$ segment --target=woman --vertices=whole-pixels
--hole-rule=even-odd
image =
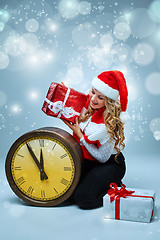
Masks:
[[[115,182],[119,186],[121,185],[121,181],[125,173],[125,164],[124,157],[121,151],[124,147],[124,124],[122,118],[124,118],[127,106],[128,98],[128,93],[125,79],[123,75],[120,71],[107,71],[102,73],[92,81],[92,88],[89,93],[88,99],[82,111],[79,122],[77,118],[74,125],[66,121],[64,121],[73,131],[73,135],[81,145],[83,151],[84,159],[82,166],[82,173],[80,182],[73,195],[72,198],[79,207],[83,209],[90,209],[99,207],[103,205],[103,197],[107,192],[110,187],[110,183]],[[118,101],[118,97],[120,97],[120,102]]]

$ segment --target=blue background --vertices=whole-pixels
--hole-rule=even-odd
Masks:
[[[159,188],[159,159],[160,149],[159,145],[160,135],[160,113],[159,109],[160,95],[160,1],[139,0],[125,1],[120,0],[94,1],[63,0],[59,1],[45,0],[28,0],[20,1],[16,0],[0,1],[0,6],[0,175],[1,235],[7,239],[28,239],[29,237],[62,239],[66,238],[73,239],[77,238],[82,239],[100,240],[113,237],[128,238],[126,233],[131,234],[134,239],[159,239],[160,230],[159,225],[159,199],[160,195]],[[63,208],[35,208],[25,205],[13,194],[6,181],[4,169],[5,158],[10,147],[16,139],[25,133],[41,127],[54,126],[70,131],[61,120],[47,116],[42,112],[41,108],[51,81],[59,82],[64,81],[66,85],[84,93],[91,87],[90,83],[92,79],[102,72],[110,69],[116,69],[123,72],[127,82],[129,92],[128,109],[131,119],[126,125],[126,146],[124,153],[126,157],[127,171],[124,181],[127,186],[138,188],[147,188],[156,190],[156,204],[154,220],[151,224],[128,223],[121,221],[104,221],[103,217],[102,208],[90,211],[83,211],[74,206]],[[12,225],[10,233],[8,227]],[[80,230],[82,225],[84,231]],[[26,228],[30,230],[25,232]]]
[[[57,126],[67,129],[61,121],[45,115],[41,110],[42,105],[50,84],[53,81],[59,82],[64,81],[66,85],[80,91],[85,92],[91,87],[90,83],[94,77],[103,71],[113,69],[117,69],[123,71],[128,85],[129,92],[128,111],[131,117],[131,121],[126,128],[126,151],[133,153],[134,151],[141,153],[159,154],[160,124],[159,108],[160,90],[154,91],[160,87],[160,80],[151,77],[153,91],[149,84],[149,91],[146,85],[147,79],[150,75],[155,73],[160,74],[160,54],[159,50],[160,28],[160,19],[156,18],[154,20],[150,17],[148,12],[152,7],[153,1],[93,1],[83,6],[79,7],[79,12],[73,3],[78,1],[69,0],[71,1],[14,1],[0,1],[0,9],[5,10],[9,15],[5,22],[2,11],[0,22],[4,24],[4,28],[0,33],[0,52],[7,55],[9,62],[7,66],[3,65],[3,57],[0,64],[0,95],[1,99],[0,108],[0,138],[1,140],[0,149],[1,156],[5,156],[11,144],[21,135],[26,132],[45,126]],[[120,22],[125,23],[124,27],[129,26],[129,30],[119,26],[119,33],[115,25]],[[155,124],[154,119],[158,119],[155,130],[151,131],[150,124]],[[158,136],[154,137],[154,131],[157,131]],[[28,21],[31,19],[37,20],[33,23]],[[30,45],[26,48],[26,41]],[[37,30],[36,25],[37,21],[39,25]],[[142,44],[147,44],[146,49]],[[67,2],[71,3],[67,8]],[[140,14],[144,13],[144,19]],[[25,38],[25,42],[21,39]],[[38,46],[36,40],[38,40]]]

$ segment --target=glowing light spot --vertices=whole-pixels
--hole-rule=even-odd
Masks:
[[[153,60],[155,55],[154,48],[153,50],[152,46],[146,43],[140,43],[134,48],[134,52],[133,53],[134,59],[136,63],[142,65],[146,65],[150,64]]]
[[[9,19],[9,14],[6,10],[2,9],[0,9],[0,22],[7,23]]]
[[[157,21],[160,21],[160,13],[159,15],[160,11],[160,1],[156,0],[157,1],[153,1],[151,4],[150,9],[152,12],[154,16]]]
[[[155,133],[153,132],[160,131],[160,118],[155,118],[153,119],[152,119],[149,126],[151,131],[151,132]]]
[[[6,69],[9,64],[9,58],[8,56],[5,52],[1,52],[0,50],[0,70],[5,69]]]
[[[89,14],[91,11],[91,3],[90,3],[86,1],[83,1],[79,3],[78,6],[78,10],[80,14],[85,15]]]
[[[65,79],[63,79],[63,82],[67,85],[77,85],[82,84],[82,83],[84,79],[84,77],[82,69],[77,67],[72,67],[68,69]],[[78,79],[77,77],[78,75]]]
[[[39,24],[37,20],[35,19],[29,19],[28,21],[27,19],[25,26],[28,32],[36,32],[39,28]]]
[[[111,35],[109,34],[105,34],[101,36],[100,41],[101,46],[105,48],[106,49],[110,49],[113,43],[113,39]]]
[[[77,16],[78,14],[78,1],[76,0],[63,0],[61,1],[60,2],[59,7],[59,11],[63,18],[67,18],[71,19]]]
[[[117,23],[114,28],[114,34],[116,38],[121,40],[125,40],[129,37],[131,33],[131,29],[129,25],[128,24],[124,22],[119,22],[121,23]]]
[[[129,94],[128,95],[130,100],[136,100],[138,96],[138,94],[136,86],[128,84],[127,83],[128,91]]]
[[[37,65],[39,62],[39,60],[37,56],[33,55],[30,57],[30,62],[34,64],[35,65]]]
[[[143,38],[150,36],[155,30],[156,26],[156,24],[154,20],[152,18],[149,10],[144,8],[137,8],[131,12],[131,17],[128,19],[130,24],[132,35],[136,37]]]
[[[40,46],[39,40],[37,36],[35,34],[31,33],[25,33],[27,34],[23,34],[22,37],[24,39],[24,43],[22,44],[23,52],[27,54],[31,54],[35,52],[36,52],[36,51]]]
[[[111,66],[112,62],[111,59],[111,55],[109,51],[107,50],[106,52],[104,48],[92,47],[94,48],[89,48],[87,54],[88,59],[88,63],[91,64],[93,63],[96,67],[101,68],[105,68],[105,69]]]
[[[131,13],[125,13],[124,16],[124,17],[128,22],[131,18]]]
[[[0,22],[0,31],[1,33],[4,29],[5,25],[3,22]]]
[[[160,94],[160,72],[156,72],[151,74],[147,77],[146,82],[146,87],[149,93],[150,92],[152,94],[156,94],[154,95]]]
[[[94,43],[96,40],[96,29],[91,25],[93,24],[87,23],[83,24],[81,24],[74,28],[72,32],[72,38],[74,42],[78,45],[82,46],[86,46],[86,45]]]
[[[11,110],[12,112],[17,114],[18,113],[22,111],[21,107],[17,104],[11,106]]]
[[[47,63],[51,62],[53,59],[53,54],[48,51],[44,51],[42,50],[37,52],[33,55],[29,56],[28,61],[29,63],[34,64],[31,66],[35,66],[40,64]]]
[[[33,90],[29,92],[29,99],[34,101],[38,99],[39,95],[39,93],[35,90]]]
[[[0,92],[0,107],[5,105],[7,100],[7,97],[5,93],[1,91]]]
[[[155,130],[154,135],[155,140],[159,141],[160,139],[160,131],[156,131]]]

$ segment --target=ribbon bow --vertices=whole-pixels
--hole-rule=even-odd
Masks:
[[[151,217],[150,221],[152,219],[154,210],[154,198],[151,196],[135,195],[131,195],[136,191],[127,190],[125,185],[123,184],[121,184],[122,186],[119,190],[116,183],[111,183],[110,185],[110,189],[108,190],[108,194],[110,197],[110,202],[113,202],[115,199],[115,219],[121,220],[120,219],[120,199],[121,197],[126,198],[128,196],[134,197],[151,198],[153,201],[153,205]]]
[[[53,102],[55,103],[51,102],[47,97],[45,100],[48,104],[48,108],[54,113],[59,115],[56,117],[60,118],[62,114],[65,118],[72,118],[74,116],[78,116],[81,114],[77,112],[71,107],[65,107],[66,102],[69,96],[70,92],[71,89],[69,87],[67,91],[63,102],[61,101]]]
[[[62,114],[65,118],[70,118],[74,116],[78,116],[81,114],[77,112],[71,107],[65,107],[63,102],[61,101],[54,102],[54,103],[49,100],[46,97],[45,101],[49,104],[48,107],[53,113],[58,114],[58,116],[56,117],[60,118]]]
[[[121,184],[122,186],[119,190],[116,183],[111,183],[110,186],[111,187],[108,191],[108,195],[110,195],[110,202],[113,202],[115,200],[115,196],[118,201],[121,197],[126,198],[127,196],[131,196],[135,191],[131,191],[127,190],[125,185],[123,183]]]

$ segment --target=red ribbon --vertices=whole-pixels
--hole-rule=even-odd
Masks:
[[[151,218],[152,218],[154,209],[154,198],[151,196],[131,195],[136,191],[131,191],[126,189],[126,187],[122,182],[121,186],[122,186],[119,190],[116,183],[111,183],[110,185],[110,189],[108,190],[108,194],[110,197],[110,202],[113,202],[115,199],[115,219],[121,220],[120,219],[120,199],[121,197],[126,198],[128,196],[135,197],[152,198],[153,200],[153,206]]]

